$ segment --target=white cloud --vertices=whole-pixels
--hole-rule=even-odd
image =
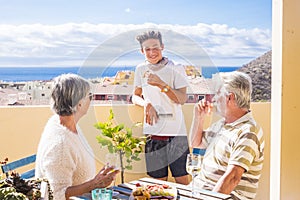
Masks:
[[[199,24],[192,26],[185,25],[155,24],[149,23],[137,25],[129,24],[96,24],[82,23],[80,24],[70,23],[58,25],[29,24],[19,25],[12,25],[0,24],[0,66],[18,66],[22,65],[35,66],[49,66],[56,65],[60,66],[73,65],[80,66],[95,48],[105,48],[101,50],[102,58],[116,58],[111,56],[127,54],[121,50],[136,51],[139,47],[138,43],[134,40],[135,35],[126,35],[126,32],[148,28],[160,29],[165,30],[163,37],[166,44],[166,50],[169,46],[169,53],[184,52],[182,57],[187,58],[196,57],[200,55],[196,46],[204,50],[216,65],[241,65],[261,55],[271,49],[271,30],[253,29],[239,29],[222,24]],[[177,39],[181,36],[185,36],[187,40]],[[168,29],[177,34],[168,34]],[[139,59],[143,59],[142,55],[136,54]],[[196,44],[191,48],[191,40]],[[131,49],[124,48],[130,44]],[[138,59],[131,58],[133,62]],[[128,60],[122,62],[129,64]],[[118,38],[117,42],[113,38]],[[102,43],[105,46],[101,47]]]
[[[131,10],[130,8],[126,8],[125,11],[126,12],[128,13],[132,11]]]

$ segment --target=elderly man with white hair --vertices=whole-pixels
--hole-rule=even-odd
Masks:
[[[250,105],[252,89],[252,85],[250,77],[244,73],[235,71],[233,72],[220,73],[216,76],[219,80],[215,80],[216,93],[213,99],[213,102],[209,102],[204,99],[197,103],[194,108],[193,122],[191,127],[190,138],[190,143],[193,148],[199,148],[206,149],[200,174],[196,177],[195,182],[199,188],[209,189],[213,191],[231,195],[233,199],[254,199],[257,191],[259,179],[261,175],[264,157],[264,141],[262,128],[255,121],[250,110]],[[208,129],[204,130],[203,124],[206,116],[214,109],[223,118],[211,125]]]

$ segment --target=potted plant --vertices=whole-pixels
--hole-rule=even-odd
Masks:
[[[131,128],[125,127],[123,123],[114,125],[113,121],[114,117],[114,112],[110,108],[110,113],[107,122],[97,122],[94,127],[98,129],[102,132],[96,138],[101,147],[107,146],[109,153],[116,154],[119,156],[121,175],[121,182],[124,183],[124,173],[125,169],[130,170],[132,169],[132,162],[142,160],[138,157],[143,151],[143,146],[145,145],[146,137],[134,137],[132,133],[132,128],[137,127],[143,124],[139,122],[134,124]]]
[[[21,177],[18,172],[14,171],[9,171],[8,175],[2,174],[0,172],[0,199],[11,199],[11,200],[15,199],[28,200],[45,199],[52,200],[53,198],[53,194],[48,180],[44,178],[37,178],[25,179],[21,178]],[[0,161],[0,166],[2,165],[6,165],[8,161],[8,157],[7,159],[6,157],[4,161]]]

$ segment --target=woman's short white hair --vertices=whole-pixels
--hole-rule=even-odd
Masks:
[[[88,94],[90,91],[90,85],[88,81],[78,75],[74,74],[62,74],[54,79],[54,84],[51,95],[52,99],[51,105],[55,113],[62,116],[67,116],[72,114],[76,112],[76,107],[81,99],[85,98]]]

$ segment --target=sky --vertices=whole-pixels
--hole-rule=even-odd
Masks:
[[[271,49],[272,37],[272,0],[212,0],[208,1],[200,0],[112,0],[108,1],[92,0],[75,0],[71,1],[61,0],[9,0],[0,0],[0,67],[21,66],[80,66],[90,64],[92,59],[95,65],[136,65],[144,59],[139,52],[139,45],[135,39],[135,35],[146,29],[153,29],[162,31],[165,45],[165,55],[180,62],[186,62],[196,65],[241,66],[260,56]]]

